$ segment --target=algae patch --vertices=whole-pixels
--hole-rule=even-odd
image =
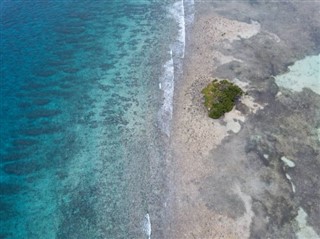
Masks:
[[[232,110],[238,98],[244,93],[241,88],[227,80],[221,80],[215,79],[201,91],[204,96],[204,105],[208,110],[208,116],[214,119],[218,119],[226,113]]]

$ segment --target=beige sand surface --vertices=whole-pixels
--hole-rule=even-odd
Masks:
[[[210,119],[202,103],[201,89],[213,79],[215,69],[218,65],[237,60],[231,56],[226,56],[217,50],[222,47],[227,47],[233,41],[254,36],[260,31],[260,26],[256,23],[249,24],[230,20],[217,15],[212,12],[205,13],[195,18],[193,33],[189,43],[190,50],[186,57],[184,74],[176,89],[172,135],[172,165],[174,172],[171,179],[174,188],[172,212],[174,225],[169,232],[168,238],[204,238],[247,238],[250,234],[250,225],[253,214],[251,210],[251,197],[242,192],[240,187],[226,188],[239,196],[245,205],[246,214],[238,218],[232,218],[209,209],[199,195],[201,188],[200,180],[215,172],[215,167],[205,159],[211,150],[215,148],[229,133],[236,133],[241,129],[241,125],[245,120],[245,116],[239,111],[235,110],[226,114],[224,118],[219,120]],[[262,107],[254,103],[253,98],[246,96],[241,101],[249,108],[251,113]],[[245,83],[237,82],[244,90],[248,87]]]

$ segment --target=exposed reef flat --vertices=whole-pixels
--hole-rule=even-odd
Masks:
[[[256,1],[216,2],[209,3],[201,2],[196,3],[196,14],[193,28],[188,38],[183,78],[177,83],[176,90],[173,129],[171,141],[172,157],[169,162],[173,169],[169,176],[172,190],[167,206],[169,218],[166,238],[242,238],[308,238],[317,239],[320,234],[320,177],[320,143],[319,139],[320,117],[320,95],[311,89],[303,88],[297,92],[287,89],[277,82],[275,78],[288,72],[294,63],[308,56],[319,55],[320,21],[317,16],[320,9],[320,2],[299,3],[295,2],[260,2]],[[239,105],[219,120],[210,119],[202,102],[201,90],[211,81],[212,77],[227,78],[241,87],[247,94],[241,98]]]

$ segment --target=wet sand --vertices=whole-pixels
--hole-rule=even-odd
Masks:
[[[228,4],[213,2],[215,3],[197,3],[195,21],[188,37],[183,76],[176,85],[174,104],[174,115],[171,140],[171,156],[168,162],[171,172],[168,176],[171,190],[167,206],[169,218],[165,238],[295,238],[299,228],[295,219],[301,206],[308,212],[308,222],[316,233],[320,233],[319,207],[315,200],[306,200],[304,194],[320,199],[320,188],[317,180],[320,167],[319,151],[320,143],[310,135],[319,124],[320,96],[305,90],[300,93],[294,93],[284,90],[280,90],[274,81],[273,76],[286,71],[289,64],[310,54],[320,52],[316,40],[320,36],[313,32],[320,29],[320,24],[316,18],[318,3],[310,3],[301,10],[298,3],[283,4],[277,3],[255,5],[244,2]],[[203,105],[201,91],[214,77],[230,79],[244,89],[247,93],[232,111],[218,120],[210,119]],[[298,187],[296,192],[292,192],[292,186],[288,180],[288,169],[280,159],[284,154],[294,159],[298,153],[307,155],[307,149],[314,168],[303,163],[290,170]],[[304,30],[307,36],[318,35],[305,41],[306,36],[302,36],[298,39],[290,40],[290,34],[294,34],[289,19],[300,14],[305,16],[307,10],[310,17],[294,26],[294,31]],[[314,109],[314,113],[301,110],[299,115],[295,112],[292,100],[297,97]],[[299,141],[301,151],[293,150],[292,137]],[[311,178],[316,191],[311,193],[309,183],[301,183]],[[277,15],[287,8],[292,9],[282,16]],[[270,11],[270,20],[261,13]],[[305,43],[300,48],[296,45],[298,41]],[[274,28],[272,21],[278,21],[278,25]],[[305,30],[305,24],[312,26]],[[281,98],[283,93],[287,99]]]

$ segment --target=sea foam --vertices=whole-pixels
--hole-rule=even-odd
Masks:
[[[170,59],[165,63],[164,68],[164,72],[160,80],[159,87],[163,92],[163,103],[161,108],[159,112],[159,122],[161,130],[169,137],[170,135],[170,122],[172,118],[173,106],[174,81],[174,66],[173,62],[172,51],[170,51]]]
[[[164,72],[161,78],[160,77],[159,89],[163,91],[163,103],[161,108],[159,112],[159,124],[162,131],[170,138],[170,125],[172,117],[173,109],[173,104],[174,84],[175,76],[180,76],[182,73],[182,61],[184,57],[185,53],[185,39],[186,35],[185,28],[186,23],[185,20],[185,14],[184,1],[180,0],[175,2],[169,10],[170,15],[175,21],[178,25],[178,32],[177,37],[171,47],[170,54],[170,58],[164,65]],[[190,20],[193,20],[193,0],[189,0],[187,4],[188,8],[192,14],[190,14]]]
[[[194,0],[186,0],[185,3],[185,22],[187,26],[192,24],[194,20]]]
[[[172,16],[178,24],[179,28],[178,31],[178,35],[177,40],[174,44],[174,50],[175,56],[177,56],[179,58],[184,58],[185,46],[185,16],[184,1],[182,0],[173,4],[172,9],[171,7],[170,12]]]
[[[144,216],[143,225],[143,230],[148,239],[151,239],[151,231],[152,233],[151,224],[150,215],[148,213]]]

